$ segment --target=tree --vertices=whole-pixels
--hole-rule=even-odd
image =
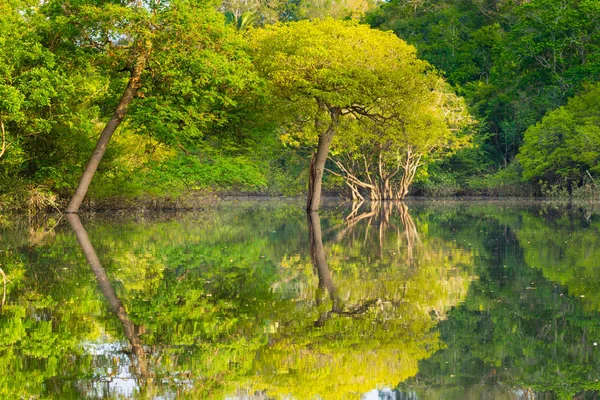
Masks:
[[[25,0],[3,1],[0,5],[0,110],[0,193],[4,194],[21,190],[36,190],[40,187],[62,188],[69,183],[66,177],[74,170],[81,153],[88,150],[87,136],[99,112],[94,103],[97,99],[99,78],[82,68],[81,73],[68,74],[66,65],[45,45],[48,22],[39,11],[40,2]]]
[[[600,85],[589,86],[586,92],[569,100],[567,105],[559,108],[549,113],[537,124],[529,128],[525,134],[524,143],[519,152],[518,159],[523,167],[523,178],[527,180],[541,180],[551,183],[562,183],[572,187],[582,184],[584,179],[589,173],[597,176],[600,172],[600,107]]]
[[[415,49],[388,32],[377,31],[350,21],[327,20],[307,21],[271,26],[255,30],[250,37],[258,70],[271,84],[277,97],[292,103],[299,120],[314,122],[314,127],[305,135],[318,144],[311,161],[307,206],[307,210],[318,210],[320,202],[323,172],[333,138],[339,130],[344,117],[365,118],[383,122],[396,121],[409,110],[431,101],[438,76],[430,71],[427,63],[416,58]]]
[[[597,80],[599,68],[598,47],[600,9],[596,0],[422,0],[394,0],[384,3],[376,10],[368,14],[366,20],[374,27],[392,30],[418,49],[419,56],[438,68],[466,99],[471,111],[481,123],[479,142],[487,160],[492,165],[506,167],[515,157],[523,141],[523,134],[532,125],[540,121],[547,112],[565,104],[567,99],[581,89],[582,83]],[[482,173],[481,163],[471,155],[471,174]]]
[[[343,136],[334,139],[331,159],[339,170],[330,172],[343,177],[351,191],[354,200],[363,200],[363,191],[372,201],[387,200],[401,200],[406,196],[419,167],[449,155],[468,144],[470,136],[466,133],[461,135],[459,131],[472,123],[463,100],[455,95],[441,79],[431,102],[418,104],[401,115],[397,114],[392,122],[383,121],[355,120],[343,126]]]
[[[182,142],[198,140],[207,128],[224,123],[229,108],[235,105],[235,95],[246,90],[253,78],[251,65],[232,29],[225,26],[223,17],[214,8],[210,1],[193,2],[183,1],[131,1],[114,3],[110,1],[69,3],[50,1],[42,5],[42,11],[49,21],[51,35],[47,46],[73,70],[84,68],[99,70],[109,78],[108,87],[112,89],[104,106],[112,108],[113,113],[103,129],[94,151],[82,175],[77,188],[67,208],[67,212],[77,212],[110,141],[112,136],[131,109],[132,116],[130,128],[148,133],[166,144],[183,147]]]

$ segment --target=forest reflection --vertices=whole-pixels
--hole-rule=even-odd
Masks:
[[[141,387],[145,387],[149,379],[151,379],[147,361],[143,345],[139,335],[143,329],[133,323],[120,299],[118,298],[106,272],[102,266],[88,235],[77,214],[67,214],[66,218],[74,231],[78,242],[87,261],[96,278],[99,287],[112,311],[118,318],[121,324],[123,333],[128,340],[132,350],[130,354],[131,366],[131,373],[135,378],[137,386]]]
[[[310,290],[297,289],[296,306],[277,318],[278,328],[270,338],[270,345],[260,350],[255,365],[252,387],[255,392],[271,394],[275,397],[312,398],[320,393],[331,399],[357,397],[374,389],[394,388],[397,383],[417,374],[419,361],[428,357],[444,346],[434,328],[450,308],[464,299],[471,279],[467,271],[473,260],[471,253],[449,243],[435,240],[420,241],[416,226],[409,214],[405,203],[373,203],[369,211],[352,210],[343,222],[328,229],[333,241],[324,245],[320,214],[315,212],[308,214],[310,261],[317,279],[316,285],[309,280],[296,283],[301,287],[316,286],[313,299]],[[291,267],[296,271],[307,270],[307,260],[298,258]],[[416,261],[415,255],[420,253],[427,255]]]
[[[6,250],[0,253],[0,262],[7,275],[7,301],[1,316],[0,395],[4,398],[257,398],[369,398],[374,395],[395,398],[518,398],[523,392],[544,398],[572,397],[591,398],[598,388],[600,323],[597,284],[600,219],[595,212],[537,207],[497,207],[489,204],[441,205],[390,203],[349,208],[335,205],[307,216],[296,204],[257,203],[180,216],[156,216],[122,220],[86,219],[87,231],[77,216],[68,216],[70,227],[61,224],[49,234],[32,236],[30,228],[0,227],[0,240]]]

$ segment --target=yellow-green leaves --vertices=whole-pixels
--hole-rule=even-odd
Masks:
[[[334,113],[346,117],[336,128],[332,152],[336,155],[346,155],[352,159],[361,158],[361,165],[382,163],[391,168],[389,176],[400,178],[402,174],[396,175],[404,153],[409,152],[416,161],[415,168],[424,157],[432,158],[464,146],[468,143],[468,137],[459,138],[455,132],[472,122],[463,101],[453,93],[427,62],[417,59],[415,49],[389,32],[381,32],[353,22],[328,19],[276,25],[252,31],[251,40],[257,68],[271,84],[277,97],[291,102],[296,117],[282,136],[286,143],[295,144],[301,142],[316,143],[316,138],[323,134],[323,127],[331,124]],[[354,176],[357,180],[370,177]]]
[[[384,100],[426,85],[422,78],[428,64],[417,59],[415,55],[415,49],[396,37],[392,33],[373,30],[366,26],[353,22],[328,19],[323,21],[302,21],[294,23],[274,25],[252,31],[251,40],[257,68],[273,85],[280,96],[292,99],[299,97],[318,98],[333,106],[349,109],[353,106],[372,107]]]

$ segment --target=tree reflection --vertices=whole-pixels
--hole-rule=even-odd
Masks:
[[[366,301],[359,306],[351,310],[344,309],[341,299],[338,297],[331,273],[328,267],[323,244],[320,218],[318,212],[313,212],[308,213],[309,238],[311,261],[317,273],[318,279],[318,287],[316,296],[315,296],[318,309],[321,305],[322,294],[325,290],[329,295],[331,302],[331,308],[328,312],[323,312],[315,323],[315,327],[322,327],[332,314],[349,315],[354,315],[366,313],[368,308],[376,303],[376,300],[372,299]]]
[[[86,230],[82,224],[77,214],[67,214],[66,218],[74,231],[83,253],[90,266],[96,278],[99,288],[110,306],[111,309],[118,318],[122,326],[124,335],[127,337],[132,349],[132,355],[136,357],[131,363],[133,376],[137,377],[138,385],[143,388],[151,377],[142,341],[139,336],[140,327],[135,325],[131,320],[126,310],[121,301],[117,296],[99,259],[90,240]]]
[[[245,229],[235,230],[236,224],[204,226],[211,235],[197,235],[198,228],[189,237],[179,229],[171,230],[154,245],[145,241],[148,231],[136,239],[134,231],[128,233],[127,240],[132,242],[121,249],[111,241],[115,238],[101,235],[100,246],[111,247],[109,266],[113,266],[113,285],[101,263],[85,229],[76,215],[69,215],[68,219],[105,299],[116,317],[131,347],[131,372],[136,381],[127,396],[144,398],[155,394],[196,398],[206,398],[233,384],[237,376],[248,369],[258,346],[264,342],[265,334],[261,328],[267,303],[271,304],[268,291],[269,281],[258,270],[268,261],[233,263],[232,255],[252,252],[251,248],[235,242],[246,233]],[[107,378],[102,368],[112,368],[101,360],[97,364],[99,371],[91,378],[92,388],[85,388],[85,381],[80,384],[81,391],[88,395],[93,394],[93,386]],[[118,388],[108,388],[104,396],[119,396]],[[116,369],[125,368],[127,364],[119,361]],[[257,241],[259,248],[265,243]],[[219,243],[217,249],[212,241]],[[118,347],[113,353],[122,351]],[[148,254],[149,247],[154,250]]]
[[[0,381],[0,398],[58,397],[85,398],[105,397],[224,398],[239,388],[268,397],[333,398],[362,393],[384,386],[391,387],[417,373],[419,363],[445,346],[438,332],[439,323],[445,320],[449,309],[463,301],[472,280],[473,253],[442,234],[441,225],[424,212],[410,216],[405,205],[397,203],[390,206],[357,211],[358,221],[345,218],[339,208],[308,216],[294,206],[255,206],[217,213],[210,211],[178,219],[163,216],[121,220],[97,215],[85,231],[78,218],[70,220],[73,230],[59,226],[54,234],[31,246],[22,245],[28,241],[27,231],[0,258],[8,277],[7,302],[0,324],[4,352],[0,363],[5,379]],[[7,389],[11,381],[18,382],[19,390]],[[80,245],[91,268],[81,257]]]
[[[346,218],[346,227],[338,233],[337,241],[342,240],[346,234],[352,233],[363,222],[367,223],[364,232],[364,241],[367,242],[369,234],[375,223],[379,226],[378,230],[379,244],[380,248],[384,247],[384,243],[389,232],[394,231],[397,235],[399,248],[401,246],[400,239],[403,235],[409,262],[414,262],[414,247],[420,243],[419,235],[415,224],[409,213],[407,205],[401,201],[389,201],[385,202],[370,202],[370,211],[361,211],[364,202],[356,202],[352,203],[352,210]],[[393,216],[397,210],[401,224],[395,224],[393,221]]]
[[[310,251],[310,255],[312,263],[317,273],[318,279],[318,293],[316,294],[317,306],[321,306],[321,292],[327,291],[332,303],[331,311],[322,313],[318,320],[315,322],[315,326],[323,326],[325,322],[329,317],[331,313],[339,310],[339,301],[331,274],[327,262],[323,245],[320,218],[318,212],[314,211],[307,214],[309,235]]]
[[[568,294],[579,299],[587,311],[600,311],[600,291],[598,291],[598,282],[600,282],[600,223],[597,218],[592,219],[588,209],[581,212],[554,212],[552,218],[546,212],[535,215],[527,214],[518,226],[514,227],[519,240],[524,252],[524,262],[533,268],[540,269],[546,278],[564,286]]]
[[[310,260],[296,259],[290,271],[298,272],[309,266],[315,273],[314,296],[303,290],[295,300],[296,307],[277,316],[277,328],[270,338],[270,346],[262,349],[255,363],[255,374],[250,388],[276,397],[311,398],[317,395],[325,395],[329,398],[344,398],[349,395],[368,392],[374,388],[391,387],[417,373],[418,361],[429,357],[443,346],[435,327],[439,320],[444,318],[446,311],[465,297],[470,278],[463,267],[472,264],[471,253],[435,239],[421,242],[414,222],[403,203],[374,207],[365,213],[353,211],[329,247],[324,246],[320,215],[315,212],[308,214],[309,250]],[[421,247],[420,252],[428,257],[415,261],[415,247]]]
[[[470,207],[469,211],[445,218],[445,225],[460,230],[457,241],[470,243],[480,255],[479,280],[473,283],[464,303],[452,310],[450,317],[438,326],[447,348],[420,364],[419,374],[401,385],[400,389],[417,394],[418,398],[462,399],[467,398],[511,398],[544,399],[595,399],[600,391],[600,354],[598,350],[600,331],[599,298],[598,294],[600,230],[597,214],[591,216],[589,211],[569,208],[551,208],[537,205],[528,209],[495,210]]]

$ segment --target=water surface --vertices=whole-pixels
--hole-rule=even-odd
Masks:
[[[60,220],[52,215],[40,219],[0,218],[0,266],[7,276],[6,289],[0,320],[0,398],[74,398],[356,399],[515,399],[596,398],[600,383],[600,216],[593,207],[501,202],[418,202],[356,207],[330,203],[318,214],[306,215],[300,202],[261,201],[226,204],[203,212],[133,215],[96,214]]]

